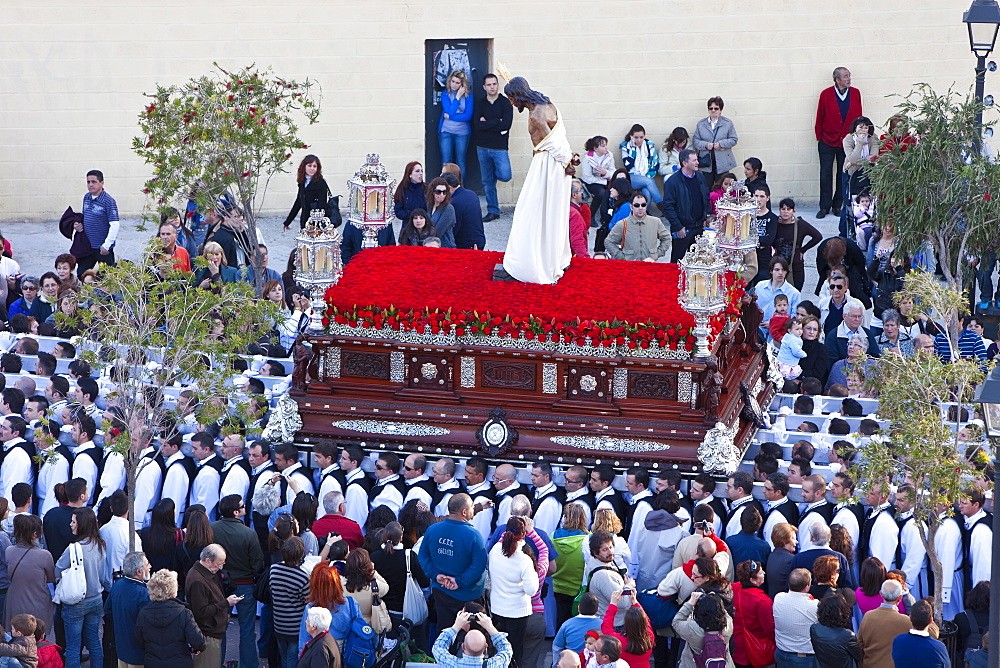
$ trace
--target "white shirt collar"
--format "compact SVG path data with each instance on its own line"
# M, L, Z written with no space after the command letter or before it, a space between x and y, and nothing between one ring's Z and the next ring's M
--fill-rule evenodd
M807 506L805 510L808 512L817 508L825 504L827 500L823 499L813 503Z
M555 489L555 483L550 481L549 483L542 487L535 490L534 497L536 500L542 497Z
M439 484L437 486L438 491L444 492L451 489L456 489L460 487L459 482L454 478L450 478L447 482Z
M488 480L484 480L484 481L476 485L468 487L467 488L468 493L471 495L484 491L488 490L490 484Z
M218 456L213 452L210 456L205 459L200 461L196 461L196 465L199 469L203 467L210 462L214 458Z
M282 476L287 479L289 477L298 470L302 468L301 462L295 462L294 464L288 467L282 472Z
M415 478L407 479L404 478L406 485L410 486L418 484L431 479L426 476L420 476Z
M970 529L978 520L986 515L985 511L982 509L972 516L965 518L965 525L967 529Z
M339 469L339 465L335 463L328 466L321 470L321 475L325 475Z
M596 494L595 498L598 502L602 500L606 497L609 496L615 492L614 487L610 485L600 492Z
M789 501L787 496L779 500L774 502L768 501L768 511L773 510Z
M165 463L168 467L169 466L177 461L182 460L185 456L183 452L179 451L169 457Z
M347 473L345 478L346 482L351 482L358 479L363 478L365 474L364 470L359 466L359 467Z
M244 459L243 455L239 455L225 461L223 468L223 470L228 470L234 466L240 461Z
M744 504L749 503L753 500L753 495L749 495L732 501L730 507L730 511L731 511ZM703 502L710 502L711 498L710 496L709 499L703 500Z
M399 479L399 474L393 474L383 479L378 480L375 487L381 487L393 482Z
M927 629L921 630L911 628L909 631L910 634L919 636L930 637L929 631Z
M589 492L589 488L586 486L584 486L579 489L573 492L567 493L567 501L576 499L585 496Z
M73 454L76 455L82 452L87 449L91 448L95 446L93 441L88 441L80 445L75 446L72 450Z
M4 443L4 450L7 451L21 443L26 443L25 439L20 437L16 437Z
M273 461L268 460L260 465L252 469L252 474L256 475L264 471L273 466Z
M644 498L652 497L652 493L651 493L648 488L642 491L638 494L632 497L630 504L634 506L639 501Z

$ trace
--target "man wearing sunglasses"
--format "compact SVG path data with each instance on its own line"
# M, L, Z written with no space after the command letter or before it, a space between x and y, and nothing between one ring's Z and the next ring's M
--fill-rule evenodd
M828 334L843 322L843 310L849 295L849 279L841 273L833 273L828 280L829 296L824 297L820 300L821 320L824 334Z
M654 262L671 252L671 234L659 218L647 215L647 197L638 191L633 196L631 204L631 214L612 228L605 242L607 254L612 259Z

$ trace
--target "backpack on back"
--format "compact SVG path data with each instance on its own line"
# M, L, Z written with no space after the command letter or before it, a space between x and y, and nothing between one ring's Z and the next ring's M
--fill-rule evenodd
M601 566L593 569L589 574L586 583L581 586L579 591L572 601L571 610L571 614L575 617L578 613L579 602L582 598L589 590L590 583L596 572L603 570L618 572L617 569L607 566Z
M345 641L342 653L342 660L344 668L371 668L377 660L377 651L379 644L379 636L374 631L371 625L366 622L356 601L350 597L346 597L353 613L353 619Z
M694 654L696 668L725 668L727 664L726 659L728 650L726 642L721 633L715 632L706 632L703 639L701 654Z

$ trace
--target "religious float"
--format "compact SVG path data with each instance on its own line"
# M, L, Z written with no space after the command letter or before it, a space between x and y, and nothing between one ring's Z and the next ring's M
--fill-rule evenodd
M363 231L366 248L341 268L339 234L317 210L298 240L297 281L312 289L313 310L309 336L296 347L292 395L302 421L295 441L307 445L321 438L360 443L368 450L385 449L464 457L482 453L495 461L526 462L543 456L561 464L609 462L620 468L640 462L655 470L727 472L734 469L759 420L759 406L769 402L775 389L755 333L761 313L752 300L746 304L737 259L756 246L755 205L746 193L733 190L720 200L718 233L701 235L678 265L575 258L556 285L493 281L493 273L502 253L407 246L375 247L375 234L391 222L392 181L374 154L350 181L347 221Z

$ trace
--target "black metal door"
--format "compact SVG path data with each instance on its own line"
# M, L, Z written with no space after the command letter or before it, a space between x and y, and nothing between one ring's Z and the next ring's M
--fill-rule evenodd
M440 173L442 164L438 135L438 129L441 116L440 93L445 89L447 73L442 75L437 71L439 67L451 63L458 65L469 75L472 99L477 100L485 95L482 87L484 75L489 72L491 39L453 39L449 40L425 40L425 150L424 166L428 181ZM463 186L483 195L479 166L476 154L474 135L470 140L466 160L466 171L463 175Z

